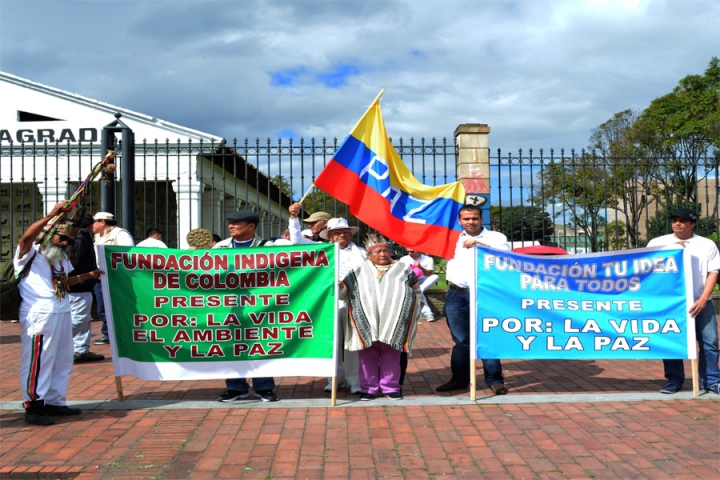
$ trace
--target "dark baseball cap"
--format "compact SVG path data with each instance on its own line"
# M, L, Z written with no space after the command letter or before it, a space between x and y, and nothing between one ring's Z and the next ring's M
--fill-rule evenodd
M687 221L697 222L698 217L696 213L692 209L686 208L677 208L672 214L669 218L679 218L680 220Z
M227 221L246 221L253 224L257 225L260 221L259 217L257 213L250 211L245 210L241 211L237 211L230 214L226 218Z

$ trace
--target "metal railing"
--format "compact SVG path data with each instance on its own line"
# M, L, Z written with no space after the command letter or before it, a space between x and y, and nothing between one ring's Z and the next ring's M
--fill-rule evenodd
M701 213L696 232L704 236L718 235L718 155L707 153L691 159L654 157L613 158L586 151L518 151L512 154L497 150L490 158L490 207L484 207L486 224L506 234L511 241L558 245L574 253L641 247L651 238L670 231L668 213L677 206L689 206ZM233 140L230 144L191 141L137 142L135 152L135 239L142 239L148 227L163 230L169 246L180 246L183 232L201 226L225 237L225 214L241 208L261 212L260 234L266 237L278 236L287 224L287 207L307 190L338 148L338 138L303 140ZM26 143L10 144L0 142L0 200L1 226L0 251L3 259L9 258L22 232L56 203L72 193L102 155L99 144ZM456 145L452 139L405 140L393 143L401 158L420 182L434 186L456 181ZM320 210L349 218L352 224L367 228L351 216L347 206L318 191L310 194L304 205L309 212ZM98 184L93 184L83 206L90 212L98 211L100 200Z

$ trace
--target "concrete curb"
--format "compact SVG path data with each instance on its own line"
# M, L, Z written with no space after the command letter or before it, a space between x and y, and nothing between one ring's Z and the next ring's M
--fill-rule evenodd
M337 400L337 407L371 407L444 406L470 405L474 403L480 406L485 405L545 404L554 403L592 403L693 400L692 392L682 392L672 395L648 392L644 393L542 395L509 395L485 397L478 397L477 402L472 402L468 396L436 397L407 397L399 402L384 398L378 398L371 401L362 401L358 398ZM265 408L330 408L330 399L283 399L278 402L263 402L254 399L223 403L207 400L129 400L122 402L116 400L98 401L69 401L68 405L87 410L130 410L153 409L168 410L172 409ZM0 411L11 411L22 410L21 401L1 401ZM697 400L720 400L720 396L705 392L700 394Z

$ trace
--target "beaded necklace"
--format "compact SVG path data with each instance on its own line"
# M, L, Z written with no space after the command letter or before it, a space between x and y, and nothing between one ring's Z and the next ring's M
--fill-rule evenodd
M61 300L65 297L68 290L68 286L67 282L68 280L67 275L64 270L64 268L61 263L59 270L55 268L55 266L51 264L52 278L52 282L55 288L54 292L58 299Z

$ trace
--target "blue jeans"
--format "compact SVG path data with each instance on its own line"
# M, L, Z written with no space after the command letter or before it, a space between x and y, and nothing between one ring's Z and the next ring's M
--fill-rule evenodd
M705 307L695 319L696 338L699 346L698 359L698 366L701 389L720 383L720 370L718 363L720 355L718 347L718 332L717 319L713 307L712 301L708 301ZM685 379L684 364L683 360L663 360L666 380L671 383L679 386L683 385Z
M98 281L93 288L93 293L95 297L96 301L96 307L98 315L102 322L101 332L104 337L108 337L108 329L102 290L101 286L101 282Z
M467 386L470 382L470 313L469 292L449 289L447 293L445 306L448 325L455 345L452 350L451 361L452 380L462 386ZM485 382L488 387L497 383L504 383L500 359L482 359Z
M255 392L273 390L275 387L275 383L273 377L258 377L252 379L253 389ZM226 380L226 388L229 390L234 390L244 392L249 390L249 385L246 379L242 378L230 378Z

